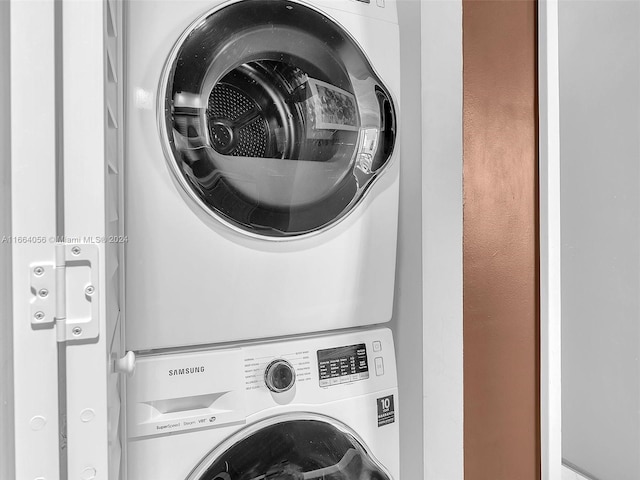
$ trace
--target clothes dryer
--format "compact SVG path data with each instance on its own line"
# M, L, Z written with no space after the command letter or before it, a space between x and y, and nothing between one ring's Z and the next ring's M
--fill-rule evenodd
M128 350L145 350L296 334L385 322L391 317L395 273L399 156L396 144L399 85L398 25L394 1L318 0L311 2L288 0L242 0L233 2L136 0L127 3L126 29L126 85L125 226L128 242L126 246L126 337Z
M238 345L228 348L139 357L135 373L128 379L127 398L128 445L127 450L128 478L132 480L262 480L266 479L315 480L399 480L399 443L397 383L393 341L389 329L374 329L327 336L314 336L287 341Z

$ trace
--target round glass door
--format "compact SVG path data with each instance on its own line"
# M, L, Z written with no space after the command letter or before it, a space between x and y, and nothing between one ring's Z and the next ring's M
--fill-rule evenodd
M160 127L168 162L183 188L200 207L227 225L249 234L277 238L301 235L325 228L341 219L358 203L390 159L396 136L395 109L389 93L375 73L361 49L341 27L320 12L296 2L279 0L242 0L206 14L185 32L170 55L160 89L161 107Z
M345 425L320 415L309 414L293 419L269 419L248 427L234 435L218 448L214 449L190 475L187 480L391 480L390 476L371 455L360 440Z

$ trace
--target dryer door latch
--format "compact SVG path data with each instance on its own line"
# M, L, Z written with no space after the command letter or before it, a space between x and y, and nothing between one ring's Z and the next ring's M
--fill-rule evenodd
M57 327L57 342L67 342L82 341L99 338L100 297L99 299L98 244L75 244L55 243L55 262L35 262L30 265L31 310L31 324L33 329Z

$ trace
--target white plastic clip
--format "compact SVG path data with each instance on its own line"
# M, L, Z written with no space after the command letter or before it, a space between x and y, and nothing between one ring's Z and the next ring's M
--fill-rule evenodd
M122 358L115 360L114 365L114 370L120 373L125 373L132 376L135 370L136 358L134 351L129 351Z

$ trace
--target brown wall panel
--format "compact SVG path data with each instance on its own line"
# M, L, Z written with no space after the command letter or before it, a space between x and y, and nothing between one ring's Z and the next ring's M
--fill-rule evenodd
M533 0L503 1L463 0L464 122L464 244L463 260L464 328L464 423L465 480L536 480L540 478L539 427L539 349L537 210L537 137L536 4Z

